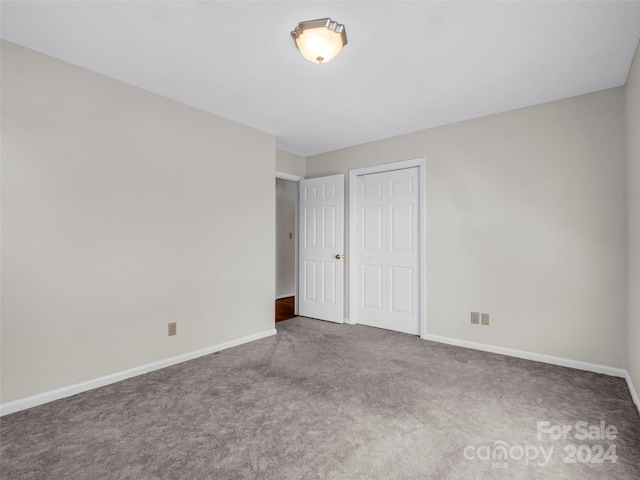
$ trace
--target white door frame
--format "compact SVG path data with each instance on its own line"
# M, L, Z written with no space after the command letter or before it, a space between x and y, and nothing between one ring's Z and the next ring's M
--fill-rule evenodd
M357 202L356 197L357 193L356 180L358 176L414 167L418 167L419 196L420 212L418 217L419 245L419 277L420 281L419 290L419 311L420 337L425 339L427 335L426 302L426 287L427 283L426 272L426 217L425 170L426 162L425 158L414 159L355 169L349 171L349 222L348 226L349 238L348 243L349 253L348 257L349 313L348 324L356 325L355 313L356 289L360 287L355 284L356 276L351 273L355 271L356 250L357 251L354 239L356 238L356 208Z
M297 300L298 296L298 234L299 236L298 227L298 211L299 205L298 197L299 195L297 190L295 197L295 217L294 230L296 237L294 242L295 246L294 256L295 255L294 264L295 274L294 272L295 297ZM300 176L291 174L285 172L275 171L275 177L278 178L296 182L297 186L299 190L299 186L298 182L305 178ZM294 314L298 316L298 302L294 301ZM275 247L276 251L275 254L276 270L276 284L277 282L277 242ZM275 297L277 297L277 291L275 293ZM277 289L277 283L275 288Z

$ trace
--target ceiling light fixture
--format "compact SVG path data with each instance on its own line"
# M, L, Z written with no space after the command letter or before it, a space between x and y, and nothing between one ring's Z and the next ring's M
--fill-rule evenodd
M338 23L333 21L329 18L320 19L300 22L291 34L297 47L305 59L315 63L327 63L339 53L343 46L347 44L347 39L344 25Z

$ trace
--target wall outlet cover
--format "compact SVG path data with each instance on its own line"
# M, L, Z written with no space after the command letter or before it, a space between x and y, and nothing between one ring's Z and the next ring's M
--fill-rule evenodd
M177 334L177 326L176 322L172 322L168 324L168 334L169 336L173 336Z
M471 312L471 324L479 324L480 322L480 316L479 312Z
M482 313L481 316L481 324L484 325L489 325L489 314L487 313Z

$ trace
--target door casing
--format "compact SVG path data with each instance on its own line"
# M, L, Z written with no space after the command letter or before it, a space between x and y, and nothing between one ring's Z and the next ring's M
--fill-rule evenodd
M298 195L296 192L294 230L296 237L294 243L295 252L294 255L295 260L294 271L295 299L297 299L299 294L298 289L299 289L298 282L298 239L299 232L298 231ZM280 178L286 180L293 181L297 183L305 177L291 174L285 172L275 171L275 178ZM294 314L298 315L298 303L297 300L294 304ZM275 260L277 266L277 245L276 243ZM275 296L277 299L277 292Z

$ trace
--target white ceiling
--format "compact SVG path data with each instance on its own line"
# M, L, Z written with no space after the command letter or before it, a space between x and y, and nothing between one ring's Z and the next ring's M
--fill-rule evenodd
M517 2L387 1L381 2L231 1L17 2L1 2L1 35L7 40L278 136L278 148L305 156L445 124L623 85L640 35L640 1ZM331 63L319 65L305 61L296 49L289 34L299 21L327 17L345 24L349 43Z

